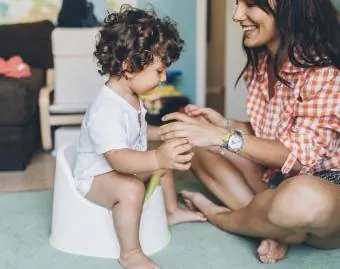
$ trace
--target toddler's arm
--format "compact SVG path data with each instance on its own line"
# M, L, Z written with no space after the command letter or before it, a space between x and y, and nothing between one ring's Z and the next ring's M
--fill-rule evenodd
M111 166L115 170L122 173L132 174L147 173L155 171L160 169L156 152L156 150L150 150L145 152L128 149L121 149L117 150L112 150L105 153L104 155Z
M186 138L181 138L179 139L174 139L165 143L164 143L154 150L144 151L137 151L129 149L110 150L104 154L112 168L122 173L133 174L148 173L164 169L188 170L190 167L193 154L191 151L192 147Z
M157 141L161 140L160 137L159 131L160 127L158 126L148 125L147 128L147 137L149 141Z

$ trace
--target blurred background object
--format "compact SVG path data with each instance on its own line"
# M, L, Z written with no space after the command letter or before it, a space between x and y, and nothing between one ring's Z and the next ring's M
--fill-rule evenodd
M102 25L95 16L94 11L93 3L86 0L63 0L62 6L58 16L57 27L96 27Z
M159 126L165 123L161 119L163 116L169 113L179 111L183 108L190 103L189 98L184 95L177 87L176 83L182 75L182 72L179 70L167 70L167 80L148 94L142 96L142 99L147 110L146 121L147 119L148 124Z

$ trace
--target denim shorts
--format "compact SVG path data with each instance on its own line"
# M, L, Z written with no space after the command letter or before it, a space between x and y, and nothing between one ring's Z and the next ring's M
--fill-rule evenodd
M313 174L313 175L321 178L331 183L340 185L340 171L326 170L322 170L324 171L317 172ZM277 188L286 178L284 176L281 172L277 172L270 178L269 183L270 188L273 189Z
M335 184L339 184L340 186L340 171L327 170L323 170L323 171L318 172L313 175L316 176L317 176L330 182Z

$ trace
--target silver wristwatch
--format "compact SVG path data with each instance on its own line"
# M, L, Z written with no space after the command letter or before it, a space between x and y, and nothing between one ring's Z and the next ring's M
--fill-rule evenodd
M222 148L226 149L231 152L236 153L237 153L240 151L244 148L245 141L244 140L244 135L242 131L235 129L229 131L228 134L222 137L223 145L222 143Z

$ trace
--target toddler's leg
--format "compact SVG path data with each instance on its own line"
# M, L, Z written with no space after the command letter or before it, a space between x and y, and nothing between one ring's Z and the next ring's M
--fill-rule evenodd
M161 184L163 191L166 209L168 221L168 225L173 225L184 222L190 222L205 221L207 220L202 213L198 212L188 209L184 209L180 208L178 204L175 186L174 175L172 171L168 170L163 175L161 179Z
M139 228L145 190L143 181L132 175L123 174L116 172L112 172L96 176L89 192L86 196L88 200L112 210L113 219L120 246L120 264L127 269L158 269L159 267L142 252L139 240Z

